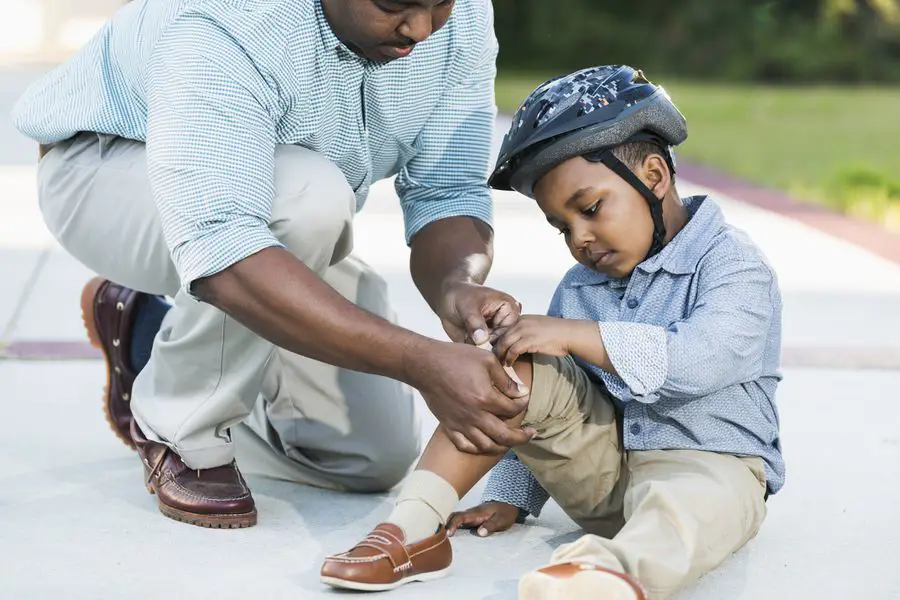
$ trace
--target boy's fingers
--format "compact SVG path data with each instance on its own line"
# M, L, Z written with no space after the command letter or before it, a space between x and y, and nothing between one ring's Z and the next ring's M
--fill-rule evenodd
M499 522L497 513L495 511L477 530L476 534L480 537L486 537L496 532L501 530L501 525Z
M452 514L448 521L448 535L452 536L455 531L460 528L466 529L476 527L486 520L487 515L485 515L477 508L458 513Z

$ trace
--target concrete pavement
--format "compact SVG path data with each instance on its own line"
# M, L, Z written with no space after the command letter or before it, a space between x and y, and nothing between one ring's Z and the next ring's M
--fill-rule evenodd
M251 593L272 597L329 598L338 596L318 584L317 573L323 554L348 547L390 511L391 495L355 496L325 492L250 475L248 479L260 506L260 524L242 531L209 531L162 519L143 487L139 461L108 432L99 409L104 367L98 360L42 360L0 360L0 395L5 409L0 435L0 598L148 598L194 597L239 598ZM900 266L865 250L774 213L725 197L719 199L730 221L747 230L766 251L778 273L785 298L785 347L794 351L778 394L789 478L785 490L769 500L769 517L760 535L718 571L681 596L680 600L837 599L855 596L876 600L900 599L900 574L894 562L900 547L900 406L896 402L900 370L872 368L872 360L849 366L850 357L890 355L900 351ZM36 71L0 72L0 339L0 346L52 341L46 348L76 348L83 339L77 304L80 287L90 273L61 251L43 227L34 192L34 146L18 137L7 124L10 104ZM455 574L439 583L408 586L390 594L390 598L459 598L505 600L514 598L518 575L545 562L553 548L578 536L573 524L552 503L541 518L486 541L464 534L455 539ZM561 242L531 202L511 194L496 195L496 263L490 283L517 296L528 312L543 312L557 280L572 262ZM356 223L356 252L384 275L403 325L435 337L444 335L409 279L399 211L390 184L380 183ZM430 433L435 421L423 410L423 429ZM480 486L461 503L477 503ZM683 194L701 189L683 181ZM827 356L814 357L814 349L828 349Z

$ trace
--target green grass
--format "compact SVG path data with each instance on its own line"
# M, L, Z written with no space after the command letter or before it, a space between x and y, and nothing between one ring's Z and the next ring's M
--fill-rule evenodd
M894 230L900 230L900 88L775 87L666 81L665 87L687 118L690 136L678 152L680 157L719 168L726 172L757 183L786 190L801 199L825 204L851 214L879 222ZM540 76L502 75L497 80L497 101L501 111L511 114L532 89L544 79Z

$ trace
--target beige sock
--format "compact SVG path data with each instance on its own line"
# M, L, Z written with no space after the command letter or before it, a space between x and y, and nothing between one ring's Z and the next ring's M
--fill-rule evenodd
M433 472L422 470L416 470L409 476L398 497L393 511L386 521L399 526L404 530L408 544L417 542L434 534L439 525L444 525L459 501L458 493L448 482Z

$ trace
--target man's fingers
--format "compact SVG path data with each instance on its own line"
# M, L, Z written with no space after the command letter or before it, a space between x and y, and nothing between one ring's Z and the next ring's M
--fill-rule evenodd
M509 449L494 442L488 434L479 426L471 428L465 432L465 436L470 444L470 447L474 447L474 451L470 450L465 450L458 447L461 451L473 454L483 455L504 454Z
M489 399L481 406L488 414L505 419L510 419L524 412L528 404L528 400L526 397L516 398L509 398L506 393L495 390L491 390Z
M465 317L465 323L468 336L474 345L481 345L489 341L489 330L484 318L480 312L470 312Z
M449 338L454 342L461 343L468 341L468 335L465 329L457 326L446 319L442 320L442 325Z
M472 454L478 454L478 450L461 432L446 430L449 438L456 448L461 452Z
M508 448L526 444L531 441L533 434L533 429L525 430L518 428L510 427L495 417L488 416L480 422L478 427L483 432L498 446L501 452L505 452Z
M489 339L490 345L494 345L500 339L509 331L509 327L495 327L491 332Z
M503 302L492 317L492 329L506 328L516 323L519 319L521 315L521 304L517 302Z
M514 398L518 399L527 396L529 392L528 388L524 385L512 367L505 367L496 359L491 368L491 377L494 387L506 396L510 398Z

